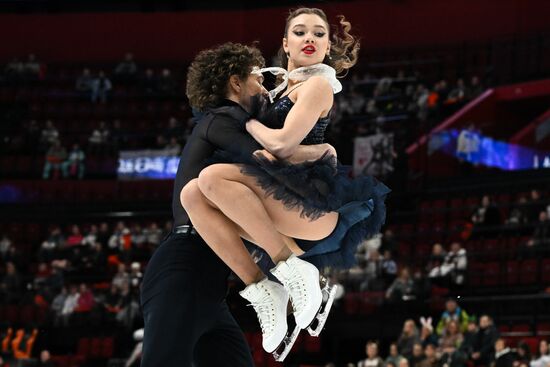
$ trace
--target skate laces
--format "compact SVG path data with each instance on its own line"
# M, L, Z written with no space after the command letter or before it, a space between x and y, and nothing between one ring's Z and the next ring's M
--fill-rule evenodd
M271 299L268 295L264 295L259 301L252 302L246 306L252 306L257 314L260 325L262 332L262 334L271 333L273 330L275 322L273 301Z
M306 289L303 278L295 268L289 267L291 272L291 276L287 278L286 285L291 296L290 298L294 311L301 311L305 306L307 300Z

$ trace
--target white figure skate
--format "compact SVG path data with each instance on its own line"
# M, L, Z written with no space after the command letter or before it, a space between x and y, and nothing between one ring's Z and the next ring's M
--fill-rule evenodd
M285 340L288 328L287 323L287 308L289 297L288 293L283 286L266 278L264 280L249 285L239 293L243 298L247 299L255 310L262 330L262 346L266 352L271 353L275 351Z

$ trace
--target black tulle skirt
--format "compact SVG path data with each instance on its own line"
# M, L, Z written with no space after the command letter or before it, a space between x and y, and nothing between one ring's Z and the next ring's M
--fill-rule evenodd
M289 209L300 209L301 216L314 220L329 212L339 212L338 225L329 236L321 240L314 241L295 239L298 245L305 252L300 257L318 267L349 268L355 264L355 253L358 245L364 240L378 233L385 221L386 214L385 199L390 191L388 187L371 176L362 176L350 178L345 168L337 163L335 157L327 154L317 160L294 164L281 160L271 160L264 157L236 157L223 153L218 153L215 159L216 163L240 163L242 173L255 178L257 183L267 194L280 201ZM272 266L266 263L265 267Z

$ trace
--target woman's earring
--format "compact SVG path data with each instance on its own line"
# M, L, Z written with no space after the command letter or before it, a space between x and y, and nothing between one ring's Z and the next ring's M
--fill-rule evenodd
M286 54L287 58L290 58L290 54L288 51Z
M327 54L329 60L332 60L332 55L331 57L330 53Z

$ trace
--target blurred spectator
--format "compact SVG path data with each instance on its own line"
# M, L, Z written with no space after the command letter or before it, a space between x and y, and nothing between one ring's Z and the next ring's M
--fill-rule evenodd
M516 366L520 364L524 364L529 365L529 364L532 359L531 351L529 345L523 340L518 343L516 352L517 356L516 362L514 365Z
M117 79L126 80L133 78L136 74L138 70L137 64L135 63L133 53L126 53L123 61L122 61L115 67L114 73L117 77Z
M161 240L162 232L158 226L157 222L152 222L148 227L144 229L144 235L145 233L147 243L154 245L159 245Z
M57 175L61 170L61 166L67 157L67 153L64 147L60 143L59 141L55 141L53 145L49 149L46 154L45 163L43 173L43 179L48 179L50 175L50 171L53 169Z
M412 356L409 359L409 365L412 366L416 367L420 362L424 360L425 356L424 355L424 351L421 343L415 343L413 346Z
M425 347L430 344L437 345L439 343L437 334L434 333L434 329L431 317L426 318L421 316L420 321L422 326L420 333L420 341L422 342L422 346Z
M53 312L54 320L54 325L58 325L57 326L61 325L63 312L64 307L67 296L67 289L64 285L60 291L53 299L51 305L51 311Z
M125 282L120 289L121 303L121 309L115 318L127 329L132 329L135 318L139 315L139 304L133 296L128 282Z
M52 360L51 361L51 356L49 351L47 350L42 350L40 353L38 367L54 367L56 366Z
M90 69L86 68L85 68L80 76L77 78L75 86L76 91L80 93L83 97L90 98L91 98L91 95L93 87L94 79L90 73Z
M140 225L136 223L132 228L131 233L131 240L132 244L140 246L146 242L146 237L144 231Z
M523 225L529 223L529 217L530 213L527 207L527 200L525 196L521 195L516 202L511 210L508 218L506 221L507 224L519 225Z
M371 341L366 344L365 349L366 354L367 358L358 362L356 367L384 367L384 361L379 357L378 346L376 342Z
M62 321L65 326L69 324L70 318L74 312L78 305L78 301L80 296L78 292L78 288L75 284L71 284L69 288L69 292L65 299L61 313Z
M65 244L65 238L61 231L60 227L54 227L51 231L49 236L41 245L39 252L39 259L43 261L48 261L52 260L55 256L57 250L61 249Z
M126 266L123 262L118 265L118 270L112 280L112 285L114 285L120 290L123 288L124 284L129 284L130 282L130 276L126 271Z
M424 348L424 354L425 358L415 366L419 367L439 367L439 361L436 354L436 349L434 345L432 344L427 344Z
M529 240L528 244L532 246L543 248L547 248L550 244L550 221L548 217L548 213L545 211L540 211L538 217L538 223L537 223L531 239Z
M492 227L500 225L500 215L497 208L488 195L484 195L482 198L481 205L475 211L471 218L474 225L474 231L484 230L488 227Z
M452 352L458 349L461 345L463 341L463 335L460 330L459 323L455 320L451 320L447 323L440 340L440 345L441 351L447 351L452 350Z
M430 255L428 263L426 267L428 274L432 274L432 270L438 272L445 259L447 254L446 253L443 247L440 243L437 243L433 245L431 255ZM434 270L434 269L438 269L438 270Z
M386 298L392 301L407 300L414 295L414 283L410 275L409 269L405 267L400 271L399 275L388 289L386 292Z
M170 97L176 94L177 85L175 80L173 78L170 70L166 68L162 70L161 75L158 81L157 88L159 93L163 96Z
M465 98L466 94L466 88L463 79L458 79L457 82L456 86L451 90L445 102L447 104L451 104L460 103Z
M148 69L146 70L144 75L140 79L139 84L145 96L149 97L155 95L157 91L157 88L158 80L154 73L153 69Z
M66 243L67 247L77 246L81 245L84 237L81 233L80 228L78 225L75 225L71 226L71 233L68 237Z
M59 141L59 133L57 129L51 120L47 120L44 128L41 132L40 141L41 146L44 151L51 147L54 144Z
M107 257L103 249L103 245L99 242L95 242L91 247L92 251L87 257L88 259L86 267L96 273L102 274L105 273L107 264Z
M546 211L546 206L542 198L539 190L533 189L530 193L530 197L528 203L528 209L529 223L533 223L537 221L539 217L539 213L542 211Z
M98 229L97 225L93 224L92 224L88 232L83 238L81 244L85 246L93 247L97 241L98 235Z
M373 250L368 253L368 258L363 273L363 281L360 286L360 291L375 290L373 284L375 280L380 278L381 274L381 261L380 256L377 250Z
M530 362L530 367L545 367L550 366L550 351L548 341L547 341L543 339L539 341L538 345L538 349L534 359Z
M466 332L464 332L464 336L462 344L460 348L462 352L466 355L467 358L471 358L476 342L478 331L479 330L477 324L475 317L469 317L468 324Z
M1 236L0 245L0 256L3 260L4 259L8 252L12 244L12 241L7 237L8 236L4 234Z
M106 104L108 93L112 88L112 84L110 80L105 75L104 71L100 71L97 78L94 79L92 83L92 90L91 101L95 103L99 100L99 101Z
M387 357L385 361L386 367L388 364L392 364L395 366L399 366L400 361L405 358L399 353L399 351L397 343L392 343L389 348L389 352Z
M456 321L458 324L460 332L465 332L468 328L469 316L466 311L459 307L456 300L451 298L446 301L445 306L445 310L442 314L437 326L437 335L443 335L446 328L450 321Z
M125 234L129 234L129 230L128 229L125 225L123 221L119 221L116 226L114 232L110 237L108 241L108 247L113 250L117 252L119 252L122 247L124 242L124 238Z
M397 342L398 349L400 354L407 359L411 358L413 354L413 348L415 344L420 343L419 335L418 334L418 330L415 323L413 319L409 319L404 322L403 330Z
M487 366L493 358L494 352L494 347L495 343L498 338L498 332L491 318L487 315L482 315L479 321L479 328L475 345L473 350L472 357L476 366Z
M506 346L506 342L503 338L498 338L494 345L495 352L494 357L494 367L513 367L514 363L517 359L516 353Z
M397 263L393 260L391 251L387 249L384 252L382 262L381 261L382 276L385 286L392 283L395 279L397 274Z
M110 131L105 121L100 121L98 128L94 129L91 135L88 140L89 142L88 150L90 154L102 154L106 153L110 139Z
M75 312L90 312L93 308L95 304L95 300L92 292L85 283L81 283L79 289L79 295L76 307L75 308Z
M467 90L468 92L466 96L469 100L475 98L481 94L482 94L484 89L480 82L479 77L475 76L474 75L471 79L469 88Z
M115 320L116 314L120 311L121 307L121 298L119 292L119 288L116 284L112 283L109 291L104 298L103 305L108 314L112 316L112 320Z
M466 250L461 246L460 242L452 242L450 250L447 254L443 263L441 266L433 268L430 272L429 276L438 284L446 286L462 286L465 281L465 277L467 269L467 257Z
M85 167L84 162L85 156L84 152L80 149L79 145L75 143L69 153L68 158L61 166L64 178L70 177L77 177L78 179L82 179L84 175Z
M129 275L130 282L131 286L136 292L136 294L139 290L143 276L143 274L141 271L141 264L138 262L133 262L131 265L131 271Z
M42 262L38 264L38 268L36 273L34 277L33 284L35 288L40 288L44 286L46 284L49 277L51 273L49 268L48 267L47 263L43 262Z
M379 249L380 252L384 254L386 250L387 251L390 251L393 258L397 256L396 252L398 247L397 239L396 241L395 235L392 230L388 229L386 229L382 237L381 241L381 245Z
M108 246L111 235L110 233L108 224L106 222L102 222L99 227L99 230L97 236L97 241L102 244L104 248Z
M55 261L51 263L50 274L46 281L46 285L50 292L55 292L59 291L63 288L64 282L64 266L66 266L66 262L61 261Z
M10 261L5 264L6 268L6 273L0 282L0 301L9 304L17 303L20 299L22 290L21 287L21 279L13 262Z
M27 78L35 79L40 77L41 71L41 64L36 60L36 56L33 54L29 54L26 62L24 63L23 68L23 72Z

